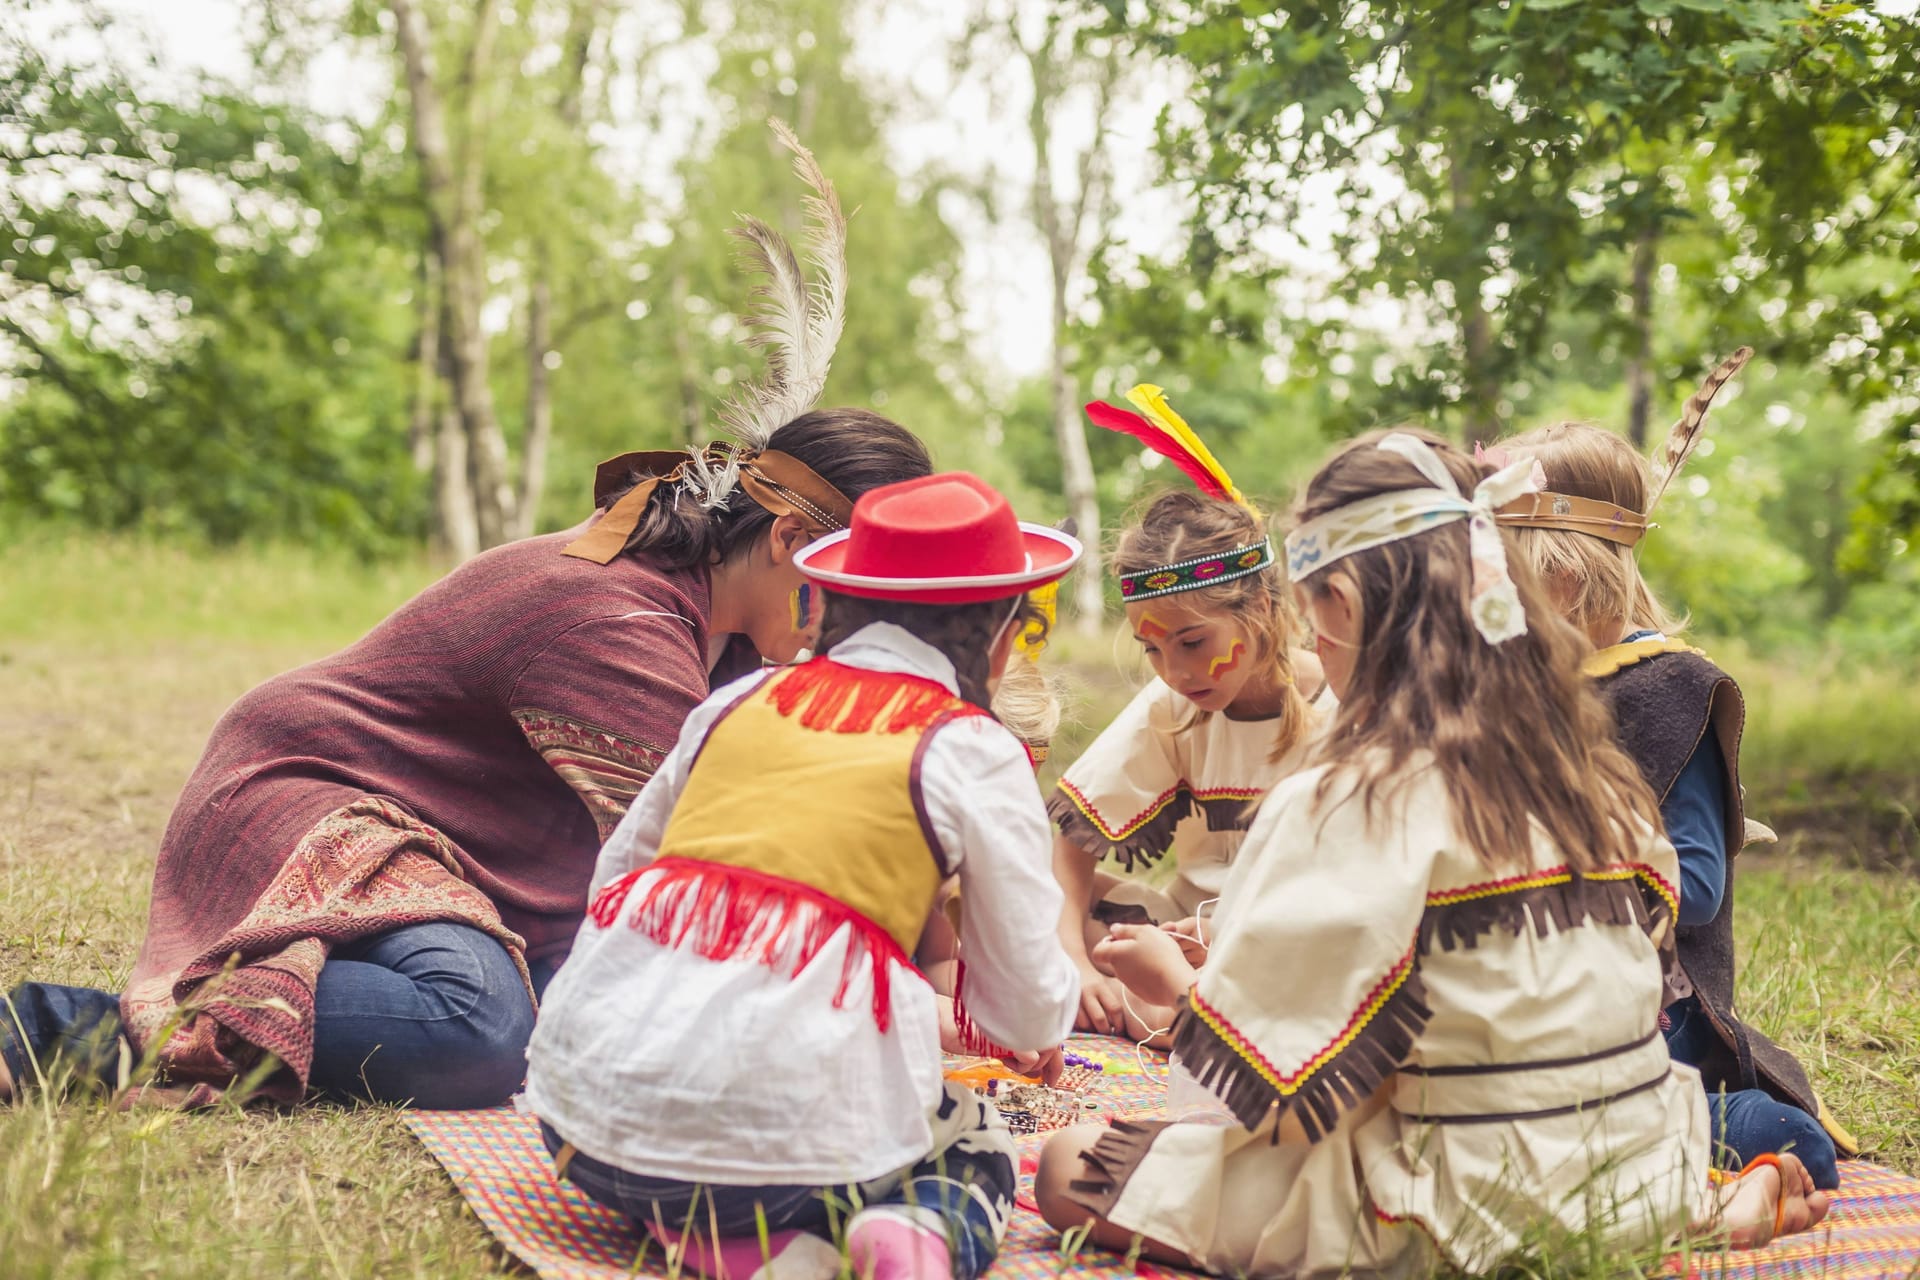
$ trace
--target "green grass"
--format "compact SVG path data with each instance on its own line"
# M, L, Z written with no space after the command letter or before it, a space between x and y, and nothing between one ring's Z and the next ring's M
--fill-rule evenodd
M152 860L173 799L222 709L258 680L348 642L434 575L425 561L378 567L281 548L215 554L100 540L12 547L0 577L0 984L31 978L118 987L128 974L141 935ZM78 1101L0 1111L0 1275L10 1277L319 1275L456 1277L495 1274L507 1266L447 1181L389 1110L310 1107L291 1112L119 1113ZM1830 1104L1886 1162L1920 1170L1920 879L1856 867L1838 857L1787 854L1748 860L1738 886L1746 960L1742 1004L1752 1020L1801 1053ZM1795 769L1849 763L1858 779L1891 777L1920 717L1909 689L1887 680L1844 700L1820 673L1740 668L1755 703L1748 782L1758 796ZM1076 721L1055 752L1066 761L1128 693L1111 638L1062 637L1048 661L1072 673Z

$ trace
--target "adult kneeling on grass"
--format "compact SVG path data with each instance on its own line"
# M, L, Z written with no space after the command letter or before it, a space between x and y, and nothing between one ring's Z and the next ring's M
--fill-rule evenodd
M241 1078L275 1101L295 1102L307 1091L446 1109L497 1104L520 1084L537 992L564 956L579 926L598 849L708 691L766 659L784 663L811 642L810 623L790 603L801 582L792 553L846 522L860 492L930 472L926 450L909 431L862 409L808 411L774 431L762 451L630 455L600 469L600 515L585 527L502 546L456 569L341 653L270 680L240 699L221 721L174 811L159 854L146 940L125 994L25 982L0 1012L0 1096L53 1075L60 1058L112 1088L129 1065L154 1068L148 1089L183 1104L210 1101Z

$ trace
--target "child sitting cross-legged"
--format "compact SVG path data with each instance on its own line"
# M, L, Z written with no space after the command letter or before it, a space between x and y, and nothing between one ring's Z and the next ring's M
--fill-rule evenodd
M1040 1058L1036 1071L1055 1077L1078 997L1075 970L1055 939L1061 894L1049 875L1047 822L1025 750L986 708L1015 643L1024 592L1065 575L1080 553L1073 538L1016 521L1004 498L972 475L948 474L873 490L856 504L849 532L827 535L798 553L795 564L824 595L819 658L734 682L702 704L599 858L587 922L548 995L533 1039L527 1097L562 1176L684 1253L685 1267L738 1280L826 1280L846 1266L872 1280L979 1275L993 1259L1011 1212L1016 1176L1012 1137L992 1105L942 1076L935 994L908 960L944 878L956 875L966 900L960 939L968 967L960 1015L994 1042Z
M1839 1187L1837 1156L1858 1154L1853 1138L1827 1114L1796 1057L1735 1014L1734 861L1747 837L1738 769L1745 700L1736 682L1687 641L1640 575L1634 550L1649 530L1654 492L1645 462L1624 438L1596 426L1564 422L1524 433L1491 454L1540 464L1547 490L1512 504L1497 516L1566 616L1591 644L1582 667L1612 708L1620 740L1659 800L1666 833L1677 850L1681 875L1677 943L1684 984L1663 1014L1663 1029L1672 1057L1697 1069L1709 1094L1715 1136L1723 1161L1736 1168L1761 1154L1791 1149L1823 1189ZM1681 426L1689 436L1699 431L1707 404L1697 396Z
M1492 511L1531 483L1525 463L1491 474L1428 432L1363 436L1337 453L1309 483L1286 556L1340 709L1310 766L1272 789L1230 872L1204 970L1184 966L1173 938L1142 928L1104 948L1117 974L1180 1005L1173 1053L1229 1114L1062 1131L1045 1148L1035 1191L1047 1221L1107 1247L1242 1278L1495 1271L1525 1249L1601 1251L1609 1260L1656 1248L1693 1226L1745 1246L1819 1221L1827 1203L1793 1155L1771 1156L1723 1187L1713 1185L1706 1100L1693 1069L1670 1061L1657 1027L1672 948L1676 860L1645 782L1611 737L1603 704L1577 672L1578 640L1522 565L1510 565Z
M1293 650L1300 630L1264 519L1155 386L1141 385L1127 394L1136 412L1097 402L1086 407L1094 424L1133 436L1176 466L1196 484L1160 493L1120 536L1114 559L1127 619L1154 676L1063 774L1048 805L1057 825L1054 871L1068 898L1060 938L1082 971L1080 1027L1140 1039L1165 1031L1172 1012L1117 982L1097 951L1111 925L1155 924L1192 941L1206 938L1206 909L1217 903L1255 809L1270 787L1301 767L1318 716L1308 703L1322 691L1318 662ZM1158 887L1098 871L1102 859L1128 872L1151 866L1171 853L1174 872Z

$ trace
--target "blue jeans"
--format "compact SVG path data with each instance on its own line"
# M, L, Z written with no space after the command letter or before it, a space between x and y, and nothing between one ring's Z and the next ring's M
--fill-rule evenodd
M1729 1154L1723 1162L1739 1169L1761 1154L1789 1151L1803 1161L1818 1188L1832 1190L1839 1186L1836 1145L1815 1118L1797 1107L1777 1100L1761 1089L1709 1093L1715 1151ZM1672 1060L1696 1066L1721 1049L1720 1039L1695 997L1689 997L1667 1008L1670 1026L1665 1035Z
M938 1121L951 1120L955 1107L967 1107L958 1124L969 1137L934 1153L899 1176L860 1187L796 1185L721 1186L641 1175L587 1156L576 1149L568 1153L563 1176L594 1201L628 1217L643 1231L656 1222L672 1232L712 1233L723 1238L754 1238L763 1221L769 1232L799 1230L834 1241L843 1236L854 1206L913 1205L933 1210L946 1224L953 1280L974 1280L991 1266L1013 1208L1017 1186L1016 1160L1011 1137L985 1100L949 1082L939 1109ZM559 1157L566 1140L544 1120L539 1127L549 1152Z
M535 1011L508 950L492 937L465 924L435 922L401 928L337 949L322 968L315 993L314 1057L309 1077L309 1090L331 1096L436 1109L464 1109L498 1105L512 1095L523 1079ZM63 1056L85 1077L111 1084L118 1066L119 997L111 992L27 982L16 988L0 1011L0 1053L18 1087L36 1080L29 1053L44 1066Z

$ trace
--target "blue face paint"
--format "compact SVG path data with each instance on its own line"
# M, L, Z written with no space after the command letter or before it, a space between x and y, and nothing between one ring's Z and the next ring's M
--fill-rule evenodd
M805 631L809 625L811 614L811 584L803 584L792 593L790 600L792 615L792 626L795 631Z

